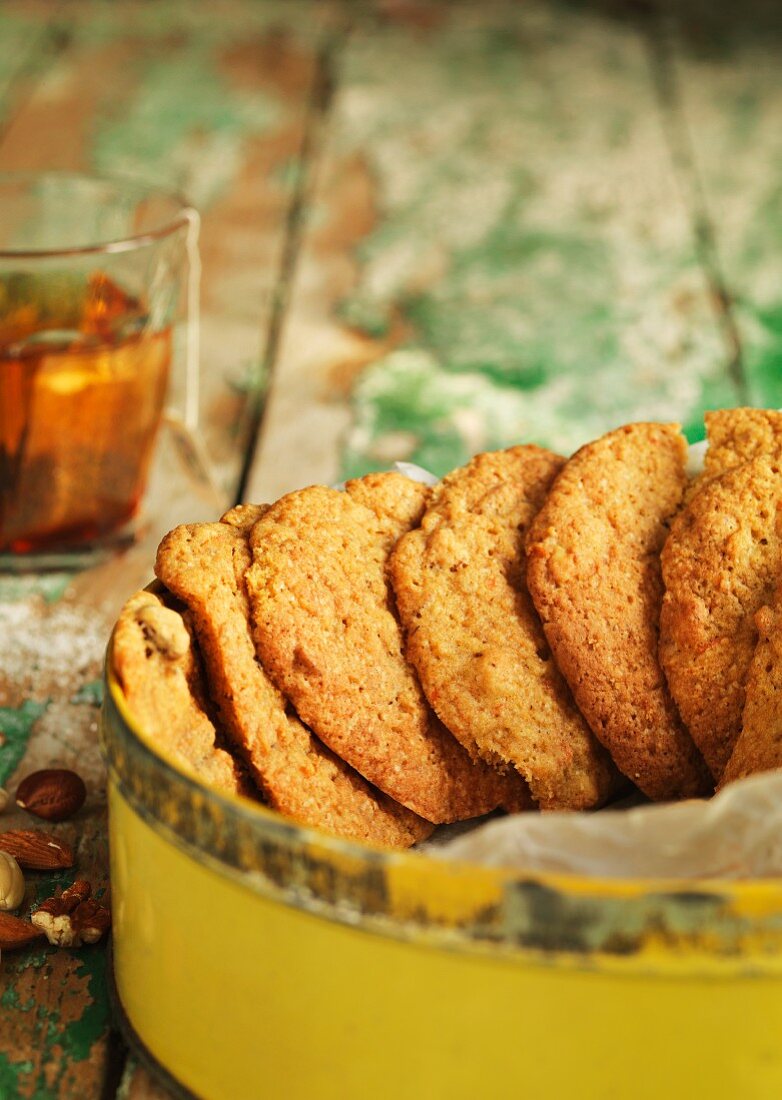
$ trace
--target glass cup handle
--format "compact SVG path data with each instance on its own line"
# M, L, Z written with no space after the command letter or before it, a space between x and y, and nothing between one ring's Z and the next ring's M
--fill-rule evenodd
M189 206L184 212L187 223L185 246L187 265L186 303L185 378L184 412L168 404L164 412L164 422L171 434L184 467L195 487L202 493L206 493L222 512L225 497L215 478L208 453L199 429L200 413L200 316L201 264L199 248L200 216L197 210Z

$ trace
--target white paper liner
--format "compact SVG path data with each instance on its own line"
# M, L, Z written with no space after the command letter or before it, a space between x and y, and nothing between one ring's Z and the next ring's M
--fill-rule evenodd
M753 776L730 785L711 800L692 800L676 804L646 805L630 809L609 809L594 813L526 813L488 821L455 838L426 846L428 855L523 871L565 873L614 878L703 878L734 879L782 877L782 772Z

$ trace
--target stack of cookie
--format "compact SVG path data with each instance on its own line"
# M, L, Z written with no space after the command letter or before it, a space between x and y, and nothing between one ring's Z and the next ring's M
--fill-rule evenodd
M676 518L661 559L666 589L661 618L660 654L675 700L715 779L721 785L752 773L782 767L782 697L776 688L782 682L781 639L779 618L782 596L782 412L738 408L706 414L708 447L703 472L692 484L686 506Z
M692 483L685 476L686 444L676 425L630 424L583 448L568 461L533 445L479 456L430 489L397 473L372 474L347 483L344 493L318 485L289 494L270 506L239 506L216 523L178 527L162 541L156 560L159 589L138 594L125 606L115 631L112 663L132 711L175 763L217 788L260 799L290 818L337 835L387 847L406 847L429 835L435 825L475 817L497 809L585 810L601 806L629 780L653 800L706 795L718 782L782 763L782 711L775 713L776 682L782 683L782 613L775 587L782 553L782 478L777 478L776 451L782 444L782 414L734 409L707 418L710 447L704 472Z

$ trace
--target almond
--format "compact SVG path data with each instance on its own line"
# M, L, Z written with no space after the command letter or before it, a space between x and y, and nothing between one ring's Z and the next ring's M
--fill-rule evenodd
M43 931L35 927L29 922L4 912L0 912L0 950L9 950L27 946L43 935Z
M16 830L0 833L0 850L12 855L22 868L34 870L53 870L73 867L74 855L69 845L50 834L34 830Z
M16 796L17 804L29 812L46 820L55 821L62 820L76 813L84 803L86 796L86 790L83 780L75 772L65 769L44 769L28 775L19 785Z

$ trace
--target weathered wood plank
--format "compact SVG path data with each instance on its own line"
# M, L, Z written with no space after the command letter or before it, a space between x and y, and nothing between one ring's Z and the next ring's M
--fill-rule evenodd
M105 992L106 966L105 944L73 951L48 947L4 955L2 962L3 979L1 996L3 1027L0 1031L0 1096L99 1096L106 1076L109 1056L108 1036L110 1021ZM75 819L51 828L75 847L78 876L89 880L97 894L108 886L104 784L103 771L96 744L97 710L91 703L72 703L64 698L49 701L31 736L25 757L15 775L21 776L41 766L62 765L76 768L88 785L88 801ZM56 889L73 881L76 871L55 872L25 872L27 891L22 915ZM39 824L21 810L4 817L3 828L28 828ZM92 672L96 672L100 660L92 660ZM76 672L71 683L77 683L81 675ZM16 776L8 784L14 791Z
M635 418L676 418L697 436L703 405L731 402L737 396L726 367L729 354L702 271L666 142L644 38L635 25L544 3L525 5L450 5L425 24L364 19L355 29L342 57L319 183L271 393L265 430L246 496L265 499L309 480L330 479L407 458L442 471L477 450L529 438L567 451L616 423ZM405 4L387 8L409 16ZM287 462L274 460L284 444Z
M782 86L778 61L782 47L782 12L776 4L754 2L746 9L707 5L703 8L673 7L668 27L675 52L674 77L680 128L684 131L691 154L691 173L696 183L697 214L711 243L719 278L724 284L726 303L738 336L749 401L757 405L782 407L782 284L778 273L782 248Z
M0 1094L4 1096L44 1095L98 1096L106 1074L108 1013L102 990L106 955L100 946L81 953L38 949L3 958L2 1006L3 1026L0 1030ZM76 731L80 758L86 730L95 728L96 711L89 704L67 703L69 689L74 697L85 676L98 676L102 637L93 634L76 659L56 668L51 650L46 684L37 684L32 604L41 610L47 605L41 594L31 600L30 615L25 604L0 603L3 643L0 647L0 783L6 784L24 760L24 771L35 770L37 760L75 762L68 748ZM19 13L4 13L0 21L0 132L23 104L44 65L55 53L54 38L48 25ZM103 773L96 751L88 749L78 768L90 782L91 798L75 822L55 828L78 847L80 869L99 889L106 886L105 820L95 778ZM49 895L59 883L71 881L68 875L28 873L25 908ZM46 693L62 672L61 700L54 704ZM3 829L19 826L27 816L20 812L3 818ZM25 755L33 728L40 730L34 741L40 752ZM60 590L57 581L42 586L51 596ZM14 592L14 584L4 583L4 597ZM16 595L24 594L25 583L17 582Z
M150 579L155 547L162 533L178 522L212 518L233 498L232 486L243 461L245 405L257 399L258 370L285 246L289 205L297 172L324 9L308 4L229 2L212 11L190 4L98 3L51 4L32 1L0 12L0 42L10 23L46 30L47 43L59 27L68 43L38 78L36 64L28 64L23 80L8 81L7 112L0 117L0 168L82 168L138 174L189 191L203 211L203 425L218 484L204 484L189 473L170 432L163 431L136 545L83 573L0 579L0 727L8 731L0 745L0 779L13 791L22 775L42 765L74 766L88 783L88 803L75 820L58 828L78 845L78 869L99 888L106 883L105 775L97 746L95 687L111 621L129 592ZM106 1081L111 1051L103 947L76 952L41 949L3 959L3 1028L0 1037L0 1095L100 1097ZM52 890L56 876L31 875L27 908ZM144 1080L128 1070L124 1086L133 1095L146 1095ZM30 821L21 811L3 819L2 829Z

